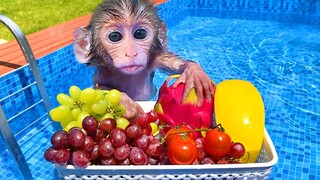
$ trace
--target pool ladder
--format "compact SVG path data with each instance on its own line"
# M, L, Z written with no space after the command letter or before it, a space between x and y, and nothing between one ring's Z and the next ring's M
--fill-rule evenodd
M46 111L49 112L50 108L50 104L49 97L39 70L33 53L31 48L25 36L21 30L16 23L9 18L5 16L0 14L0 21L7 27L8 27L11 32L14 36L18 43L22 51L24 56L29 64L33 75L35 79L35 83L40 93L40 95L44 104ZM21 149L11 130L8 121L0 104L0 130L7 147L17 166L20 171L16 176L20 179L33 179L33 177L29 167L25 159Z

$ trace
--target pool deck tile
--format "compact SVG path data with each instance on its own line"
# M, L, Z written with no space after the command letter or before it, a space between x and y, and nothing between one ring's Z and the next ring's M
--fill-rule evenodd
M72 34L75 28L82 26L86 26L89 22L91 14L90 14L74 19L64 23L56 25L51 27L34 33L26 36L35 57L37 59L57 50L63 47L72 43ZM27 62L16 40L13 40L6 43L0 45L0 76L5 74L27 64Z

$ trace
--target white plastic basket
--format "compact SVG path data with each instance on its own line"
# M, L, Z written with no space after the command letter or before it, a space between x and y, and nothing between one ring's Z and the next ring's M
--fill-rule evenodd
M172 180L183 179L202 179L231 180L238 179L236 180L245 179L267 179L273 167L278 161L278 157L273 144L266 129L264 131L264 139L261 151L255 163L237 164L225 164L203 165L131 165L127 166L123 165L115 165L105 166L101 165L89 166L85 168L79 168L72 165L62 166L58 165L54 165L57 171L56 172L59 179L65 179L69 180L74 179L126 179L131 180L154 179L168 179ZM148 102L139 102L146 112L153 108L154 102L150 101Z

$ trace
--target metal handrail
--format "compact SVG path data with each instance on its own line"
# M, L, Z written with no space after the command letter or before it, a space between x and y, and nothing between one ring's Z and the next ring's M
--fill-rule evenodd
M29 44L24 34L14 21L9 18L5 16L0 14L0 21L7 27L8 27L11 32L14 36L18 43L22 51L24 56L29 64L32 73L35 79L36 84L43 102L46 110L48 113L50 109L50 104L49 97L39 70L33 53ZM32 174L19 145L14 136L9 126L8 121L0 104L0 128L1 134L6 143L7 147L20 171L15 175L22 179L33 179Z
M50 103L48 94L46 89L41 75L36 62L34 55L26 37L24 34L15 22L14 22L9 18L5 16L0 14L0 21L9 28L9 29L13 34L18 42L21 50L22 50L23 54L30 66L31 70L33 74L39 90L41 96L44 101L45 107L48 112L50 109Z

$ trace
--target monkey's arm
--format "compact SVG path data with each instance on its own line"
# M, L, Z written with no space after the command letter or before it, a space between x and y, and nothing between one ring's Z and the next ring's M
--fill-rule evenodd
M176 55L171 52L167 51L163 53L156 56L154 66L155 64L155 68L158 68L164 71L169 74L175 74L173 73L181 74L184 70L185 69L184 64L185 66L186 61L183 60Z
M181 75L172 86L175 87L180 83L186 83L183 95L183 99L185 99L190 90L194 87L196 89L196 93L198 98L198 107L202 104L204 97L208 101L212 100L212 96L214 93L214 88L211 80L209 76L207 75L199 64L195 62L183 60L176 55L170 52L166 52L159 55L155 58L155 64L156 68L160 68L170 74L177 73Z

